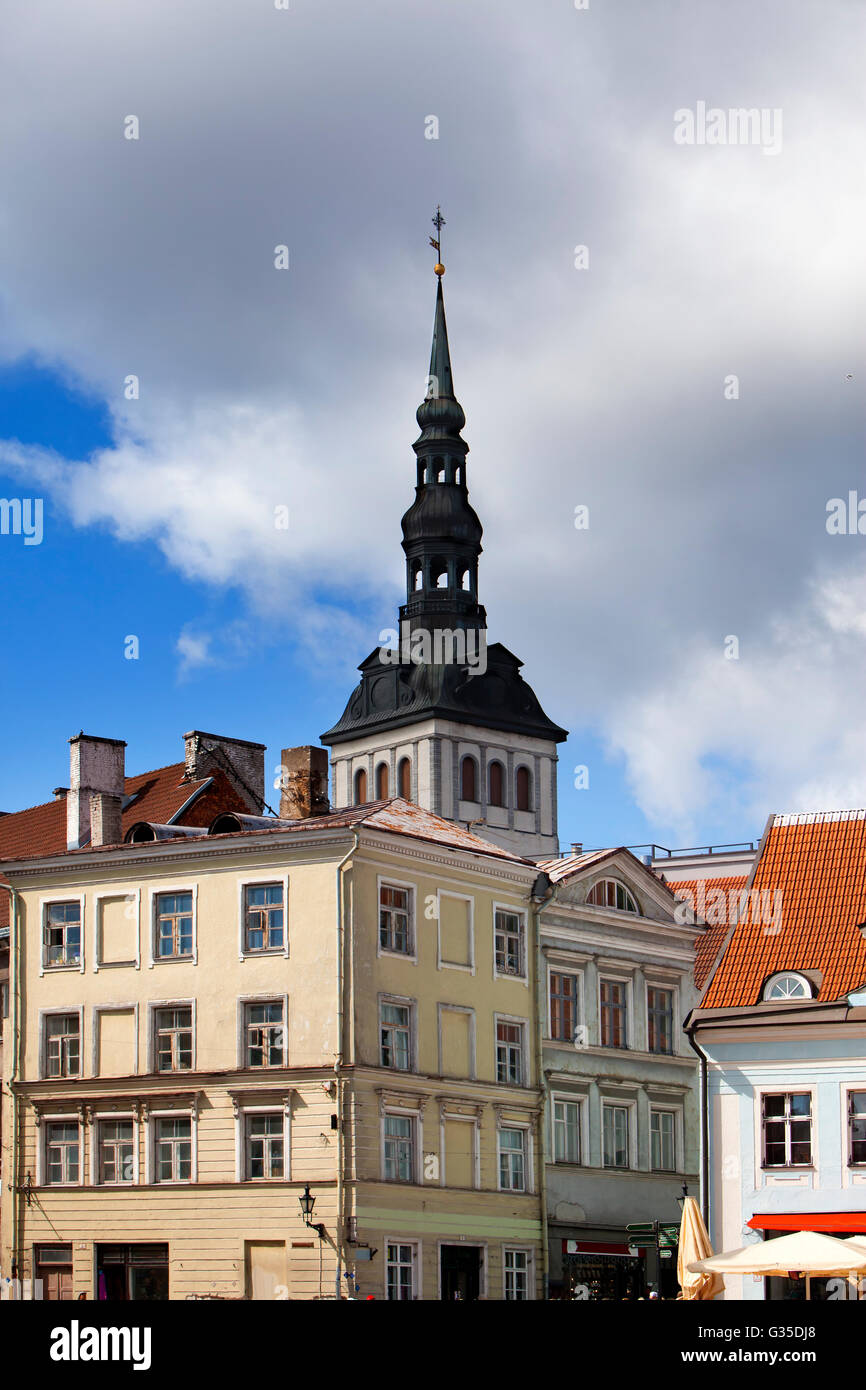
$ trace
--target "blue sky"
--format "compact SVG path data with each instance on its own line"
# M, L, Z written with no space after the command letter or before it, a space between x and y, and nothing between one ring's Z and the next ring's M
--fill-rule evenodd
M67 738L80 730L126 738L131 772L177 759L188 727L266 741L272 767L282 746L315 739L341 713L359 663L394 619L403 575L399 519L412 497L414 410L424 394L435 286L426 235L437 202L445 212L445 291L457 394L467 414L469 493L486 529L479 583L492 637L516 652L548 715L573 732L560 757L560 841L714 843L757 837L769 813L866 805L866 718L852 694L866 685L866 536L827 534L827 502L863 486L866 281L860 241L866 218L861 64L866 12L841 0L734 0L724 7L627 0L586 10L508 0L441 0L433 26L425 6L382 0L375 25L349 0L277 11L224 0L83 0L75 6L21 7L6 20L0 86L10 138L0 149L4 261L0 291L0 496L45 498L44 543L0 536L5 644L17 666L0 693L7 732L0 809L39 802L67 778ZM698 105L778 111L776 147L677 143L675 113ZM589 767L589 790L574 790L575 765ZM123 659L128 634L140 638L140 660ZM587 505L592 524L577 532L573 509ZM290 507L288 531L273 526L277 505ZM275 269L276 246L290 247L289 270ZM123 395L130 373L141 381L138 400ZM124 136L130 113L140 121L139 140Z

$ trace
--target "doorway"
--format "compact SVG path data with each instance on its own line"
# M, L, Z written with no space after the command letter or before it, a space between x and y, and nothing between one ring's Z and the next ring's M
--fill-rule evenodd
M477 1301L480 1297L483 1247L459 1244L457 1245L441 1245L440 1251L441 1301Z
M287 1262L285 1242L273 1241L246 1241L245 1246L245 1276L246 1298L258 1301L269 1301L285 1298L287 1293Z

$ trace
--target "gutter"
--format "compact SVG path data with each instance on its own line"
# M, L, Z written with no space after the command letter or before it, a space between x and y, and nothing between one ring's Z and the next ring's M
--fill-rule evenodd
M693 1033L696 1023L687 1021L684 1030L692 1048L699 1058L700 1068L700 1206L704 1222L709 1232L709 1118L708 1095L708 1061L707 1056L695 1040Z
M12 1103L11 1128L11 1181L8 1185L12 1194L11 1273L13 1280L18 1274L19 1214L20 1207L19 1180L19 1100L17 1085L20 1078L21 1052L21 1019L20 996L21 987L19 894L11 884L0 881L0 886L10 892L10 1020L12 1065L9 1080L9 1091Z
M530 893L530 913L534 926L532 943L535 967L536 1009L536 1037L537 1077L541 1098L541 1109L539 1119L539 1191L541 1206L542 1238L542 1297L547 1302L549 1298L549 1231L547 1205L546 1160L546 1147L548 1096L548 1086L543 1064L543 1010L546 1006L546 995L542 996L543 973L541 968L540 911L555 895L556 887L548 878L546 890L537 894L538 878ZM540 874L539 879L548 877Z
M345 1153L343 1099L344 1080L342 1075L345 1014L344 1004L345 986L345 923L343 911L343 868L358 849L360 832L357 828L353 833L353 843L336 868L337 1005L337 1037L338 1049L334 1067L337 1111L337 1210L335 1294L337 1300L341 1300L341 1283L344 1247L345 1224L344 1217L344 1187L343 1176Z

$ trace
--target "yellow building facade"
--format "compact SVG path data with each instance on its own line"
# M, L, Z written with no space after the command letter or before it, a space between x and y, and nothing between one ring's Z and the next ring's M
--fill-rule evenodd
M86 1298L533 1298L541 1296L545 1270L541 1097L537 1040L535 867L402 800L251 830L240 816L228 832L89 849L2 865L13 889L10 1011L4 1047L2 1274L41 1280L44 1297Z

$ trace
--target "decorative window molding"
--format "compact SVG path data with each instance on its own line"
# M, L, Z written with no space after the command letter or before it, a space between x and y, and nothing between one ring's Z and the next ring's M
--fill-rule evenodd
M389 876L377 875L377 957L385 956L417 963L417 937L416 884ZM399 890L394 901L383 901L384 890ZM392 944L383 944L383 935L390 943L406 941L406 949L395 948Z
M238 882L238 952L240 961L264 956L289 957L289 874L262 873L261 875L245 876ZM247 943L247 889L263 888L272 885L282 887L282 946L249 949Z
M38 1016L39 1044L39 1075L41 1079L63 1079L67 1077L81 1078L84 1074L83 1066L84 1056L84 1006L71 1006L67 1008L40 1009ZM48 1021L53 1018L74 1017L78 1019L78 1065L75 1071L64 1070L62 1064L59 1070L49 1076L49 1062ZM69 1053L69 1048L55 1045L50 1050L54 1052ZM62 1055L58 1060L63 1063Z
M596 881L587 892L586 901L588 905L642 916L636 899L630 889L620 880L608 877L604 877Z
M40 942L40 958L39 975L65 970L77 970L83 974L85 967L85 894L66 893L39 898ZM75 956L74 947L74 922L66 922L65 927L59 922L49 929L50 911L52 907L58 908L68 904L78 904L79 911L78 926L78 952ZM54 944L49 942L49 930L59 938ZM59 957L52 962L50 958L52 953Z
M179 1074L196 1070L197 1026L196 999L176 999L149 1000L147 1006L146 1069L148 1073L164 1075ZM158 1016L161 1011L178 1010L189 1009L191 1021L191 1054L190 1067L159 1068L159 1049L157 1035L159 1021ZM176 1045L172 1048L173 1055L177 1055L180 1046Z
M198 883L172 883L149 889L149 969L157 965L186 963L196 965L198 961ZM185 954L160 956L158 950L158 905L160 899L174 897L183 894L192 894L191 911L192 920L191 935L191 951Z
M526 912L509 904L493 901L494 942L493 965L493 978L515 980L528 986L529 957Z
M238 1068L263 1073L288 1066L288 1050L289 1002L287 994L258 993L239 997L237 1003L237 1044ZM273 1019L261 1019L262 1045L265 1052L273 1051L272 1035L275 1029L280 1029L282 1060L278 1062L265 1062L261 1065L251 1064L248 1058L248 1041L256 1025L248 1013L253 1007L280 1004L282 1012L281 1020Z

